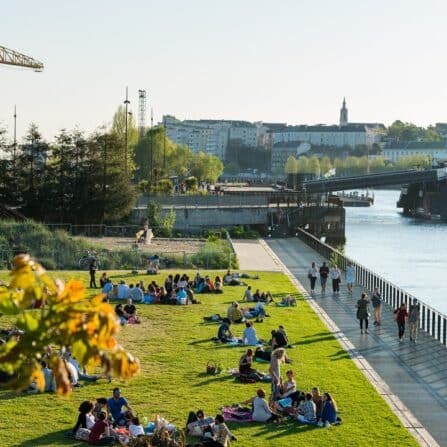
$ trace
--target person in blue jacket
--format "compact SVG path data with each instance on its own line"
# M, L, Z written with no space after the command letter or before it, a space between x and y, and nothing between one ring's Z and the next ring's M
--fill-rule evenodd
M325 425L327 427L334 423L338 421L337 416L337 406L335 401L329 393L323 393L323 404L320 422L319 425L321 426Z

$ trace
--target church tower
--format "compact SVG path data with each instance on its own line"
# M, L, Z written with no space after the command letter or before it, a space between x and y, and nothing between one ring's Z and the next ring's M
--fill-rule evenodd
M339 123L340 127L342 127L348 125L348 110L346 106L346 101L344 97L342 107L340 110L340 119Z

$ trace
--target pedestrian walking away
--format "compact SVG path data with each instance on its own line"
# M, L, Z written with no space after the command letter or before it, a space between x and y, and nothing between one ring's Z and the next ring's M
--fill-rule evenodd
M321 293L324 294L326 289L327 277L328 279L329 273L329 268L326 264L326 262L323 262L323 263L319 270L320 275Z
M413 303L414 304L410 305L408 321L409 325L410 341L416 344L416 343L418 332L420 317L420 306L417 299L415 298L413 299Z
M346 276L347 288L349 293L352 293L355 280L355 269L353 265L349 262L347 267L346 270Z
M97 288L95 274L96 276L97 266L97 262L96 258L93 257L90 262L89 268L90 278L90 288Z
M376 287L375 286L372 296L371 300L373 308L374 316L374 325L378 326L382 325L381 324L382 299L381 294L378 288Z
M311 293L312 294L316 293L315 292L315 288L316 282L318 275L318 270L317 270L315 262L312 262L311 267L308 272L308 277L310 281Z
M366 293L362 293L360 298L357 302L357 319L359 319L361 333L364 334L362 333L368 334L369 312L368 306L370 301L369 302L369 298ZM365 326L365 330L364 331L363 326Z
M332 283L333 293L335 294L339 294L339 288L341 280L341 273L337 265L333 265L330 272Z
M403 302L398 309L394 310L394 311L396 322L398 326L398 333L399 341L402 342L404 337L405 329L405 324L408 317L408 314L406 304Z

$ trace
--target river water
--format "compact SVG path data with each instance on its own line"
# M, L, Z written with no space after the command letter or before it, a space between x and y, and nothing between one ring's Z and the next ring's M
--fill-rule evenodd
M374 206L367 208L346 208L346 239L345 254L369 268L444 314L447 314L447 223L434 222L405 217L401 213L401 209L396 208L396 203L399 197L400 191L390 190L374 190L375 201Z

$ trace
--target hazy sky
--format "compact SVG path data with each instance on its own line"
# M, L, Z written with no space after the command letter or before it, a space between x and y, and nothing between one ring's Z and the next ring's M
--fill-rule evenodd
M115 109L123 100L125 86L129 85L131 108L137 113L137 89L146 89L156 122L165 114L172 114L180 118L215 118L257 120L296 123L336 123L342 99L346 95L350 121L379 121L388 124L397 118L423 125L447 120L447 64L445 55L447 40L447 0L228 0L224 1L204 0L75 0L15 0L2 3L0 44L32 56L44 62L46 70L42 73L0 65L0 122L11 130L14 103L18 109L18 131L20 136L31 121L37 122L46 137L51 139L60 128L72 128L77 124L88 131L110 121Z

